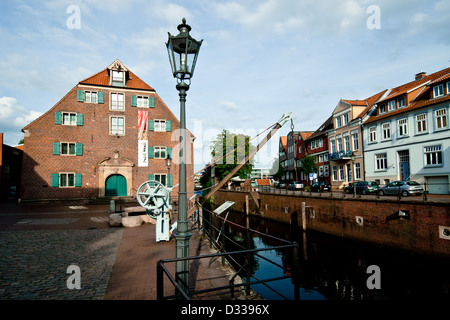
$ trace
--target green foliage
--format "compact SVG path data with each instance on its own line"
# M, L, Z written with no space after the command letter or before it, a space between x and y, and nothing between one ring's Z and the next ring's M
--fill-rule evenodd
M308 155L307 154L304 158L300 159L300 171L308 175L311 173L312 173L316 172L317 168L315 161L315 157Z

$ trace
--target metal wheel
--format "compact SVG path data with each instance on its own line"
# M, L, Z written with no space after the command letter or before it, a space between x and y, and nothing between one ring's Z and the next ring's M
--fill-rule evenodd
M164 206L169 207L169 201L170 193L163 184L157 181L151 180L145 182L138 188L137 195L137 199L139 203L142 207L146 208L152 217L158 216L162 211Z

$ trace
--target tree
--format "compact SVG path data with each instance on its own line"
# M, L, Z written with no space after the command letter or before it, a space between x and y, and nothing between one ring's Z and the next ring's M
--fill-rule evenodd
M279 181L284 179L286 171L285 169L281 164L279 160L280 159L274 159L271 170L270 172L271 172L274 179Z
M212 141L211 149L211 153L214 161L217 161L215 165L215 176L220 181L235 168L238 164L242 164L245 160L245 159L255 147L249 143L250 137L243 134L232 133L224 129L221 133L217 135L216 139ZM239 176L241 178L246 178L251 174L253 167L252 158L246 163L245 163L235 176ZM211 176L211 169L205 171L205 183L209 174Z
M315 157L308 155L307 155L301 159L300 160L300 171L308 175L311 173L312 173L316 172L316 168Z

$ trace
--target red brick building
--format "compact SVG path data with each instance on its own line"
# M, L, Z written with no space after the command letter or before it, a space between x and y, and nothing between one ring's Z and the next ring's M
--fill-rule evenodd
M93 198L109 196L136 196L136 191L142 183L148 180L156 180L170 186L178 185L179 141L179 121L152 88L117 60L104 70L80 82L47 112L24 128L24 150L21 195L22 199L62 199ZM193 135L187 145L187 158L188 196L194 193L193 164ZM173 158L169 176L165 159L169 155ZM173 195L178 194L178 188L174 188Z

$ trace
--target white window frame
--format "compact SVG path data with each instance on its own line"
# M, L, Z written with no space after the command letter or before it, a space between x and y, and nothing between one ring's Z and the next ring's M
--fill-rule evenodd
M424 149L424 166L426 167L430 167L443 166L444 159L443 158L442 146L440 145L434 145L432 146L425 146Z
M113 111L125 111L125 94L120 92L111 92L110 97L110 110ZM123 96L123 100L121 101L120 102L119 96Z
M359 137L358 132L354 132L353 134L352 132L352 143L353 151L359 150L359 139L358 141Z
M149 97L147 96L136 96L136 102L137 107L146 108L150 107L149 106Z
M398 129L398 135L399 137L403 137L408 136L408 118L402 118L397 121Z
M76 154L76 143L72 142L61 142L60 145L60 155L65 156L75 156ZM67 153L64 153L63 150L63 145L67 145ZM70 153L70 145L73 145L73 153Z
M166 130L166 120L156 119L154 121L154 131L157 132L165 132ZM289 153L290 153L289 149L288 152Z
M344 138L344 150L347 152L351 151L350 138L350 136L349 135L345 135Z
M84 91L84 102L87 103L98 103L98 92L94 91ZM95 95L95 100L94 98Z
M371 126L373 127L369 127L369 142L376 142L377 140L377 127L375 126Z
M422 113L415 116L415 120L416 126L415 125L416 131L416 133L420 134L423 133L427 133L428 128L427 123L427 115L426 113Z
M383 114L386 113L386 104L384 103L380 105L379 110L379 114Z
M338 181L338 173L337 166L335 165L333 166L332 167L332 175L333 181Z
M322 166L324 167L324 176L327 177L329 176L329 166L327 165Z
M343 119L342 123L344 124L342 125L347 125L349 121L349 113L344 114L342 115Z
M444 91L443 84L440 84L433 87L433 97L435 98L442 97L444 95Z
M338 128L342 126L342 121L340 116L338 117L336 117L336 128Z
M72 126L76 126L77 124L77 113L73 112L61 112L61 124L63 125ZM65 120L65 115L68 115L69 118L67 123ZM73 115L73 119L72 117Z
M388 102L388 110L389 112L394 110L396 109L395 106L395 100L392 100Z
M447 129L448 125L447 109L446 108L442 108L434 111L435 118L436 130L438 130Z
M109 131L110 135L115 135L124 136L125 134L125 117L123 116L110 116L109 123ZM121 119L123 123L123 126L122 130L120 130L119 119ZM117 128L113 128L113 119L115 119L117 120L117 124L114 126Z
M378 154L375 154L375 171L386 171L387 169L387 153L382 153Z
M357 180L361 180L361 164L359 162L355 162L354 164L355 180L355 181Z
M159 182L165 186L167 186L168 175L164 173L158 173L154 174L154 179Z
M62 172L60 173L59 174L59 187L62 188L75 188L75 173L73 172ZM70 180L69 177L70 176L74 177L72 179L73 185L69 185ZM64 176L66 177L65 186L63 183L62 177Z
M390 122L385 122L387 123L382 123L382 139L385 140L390 140L391 138Z
M344 169L344 165L339 165L338 172L339 181L344 181L345 177Z
M397 104L398 108L400 108L405 107L406 103L406 101L405 97L402 97L397 99Z
M167 155L167 147L163 146L155 146L154 149L154 158L157 159L166 159Z

